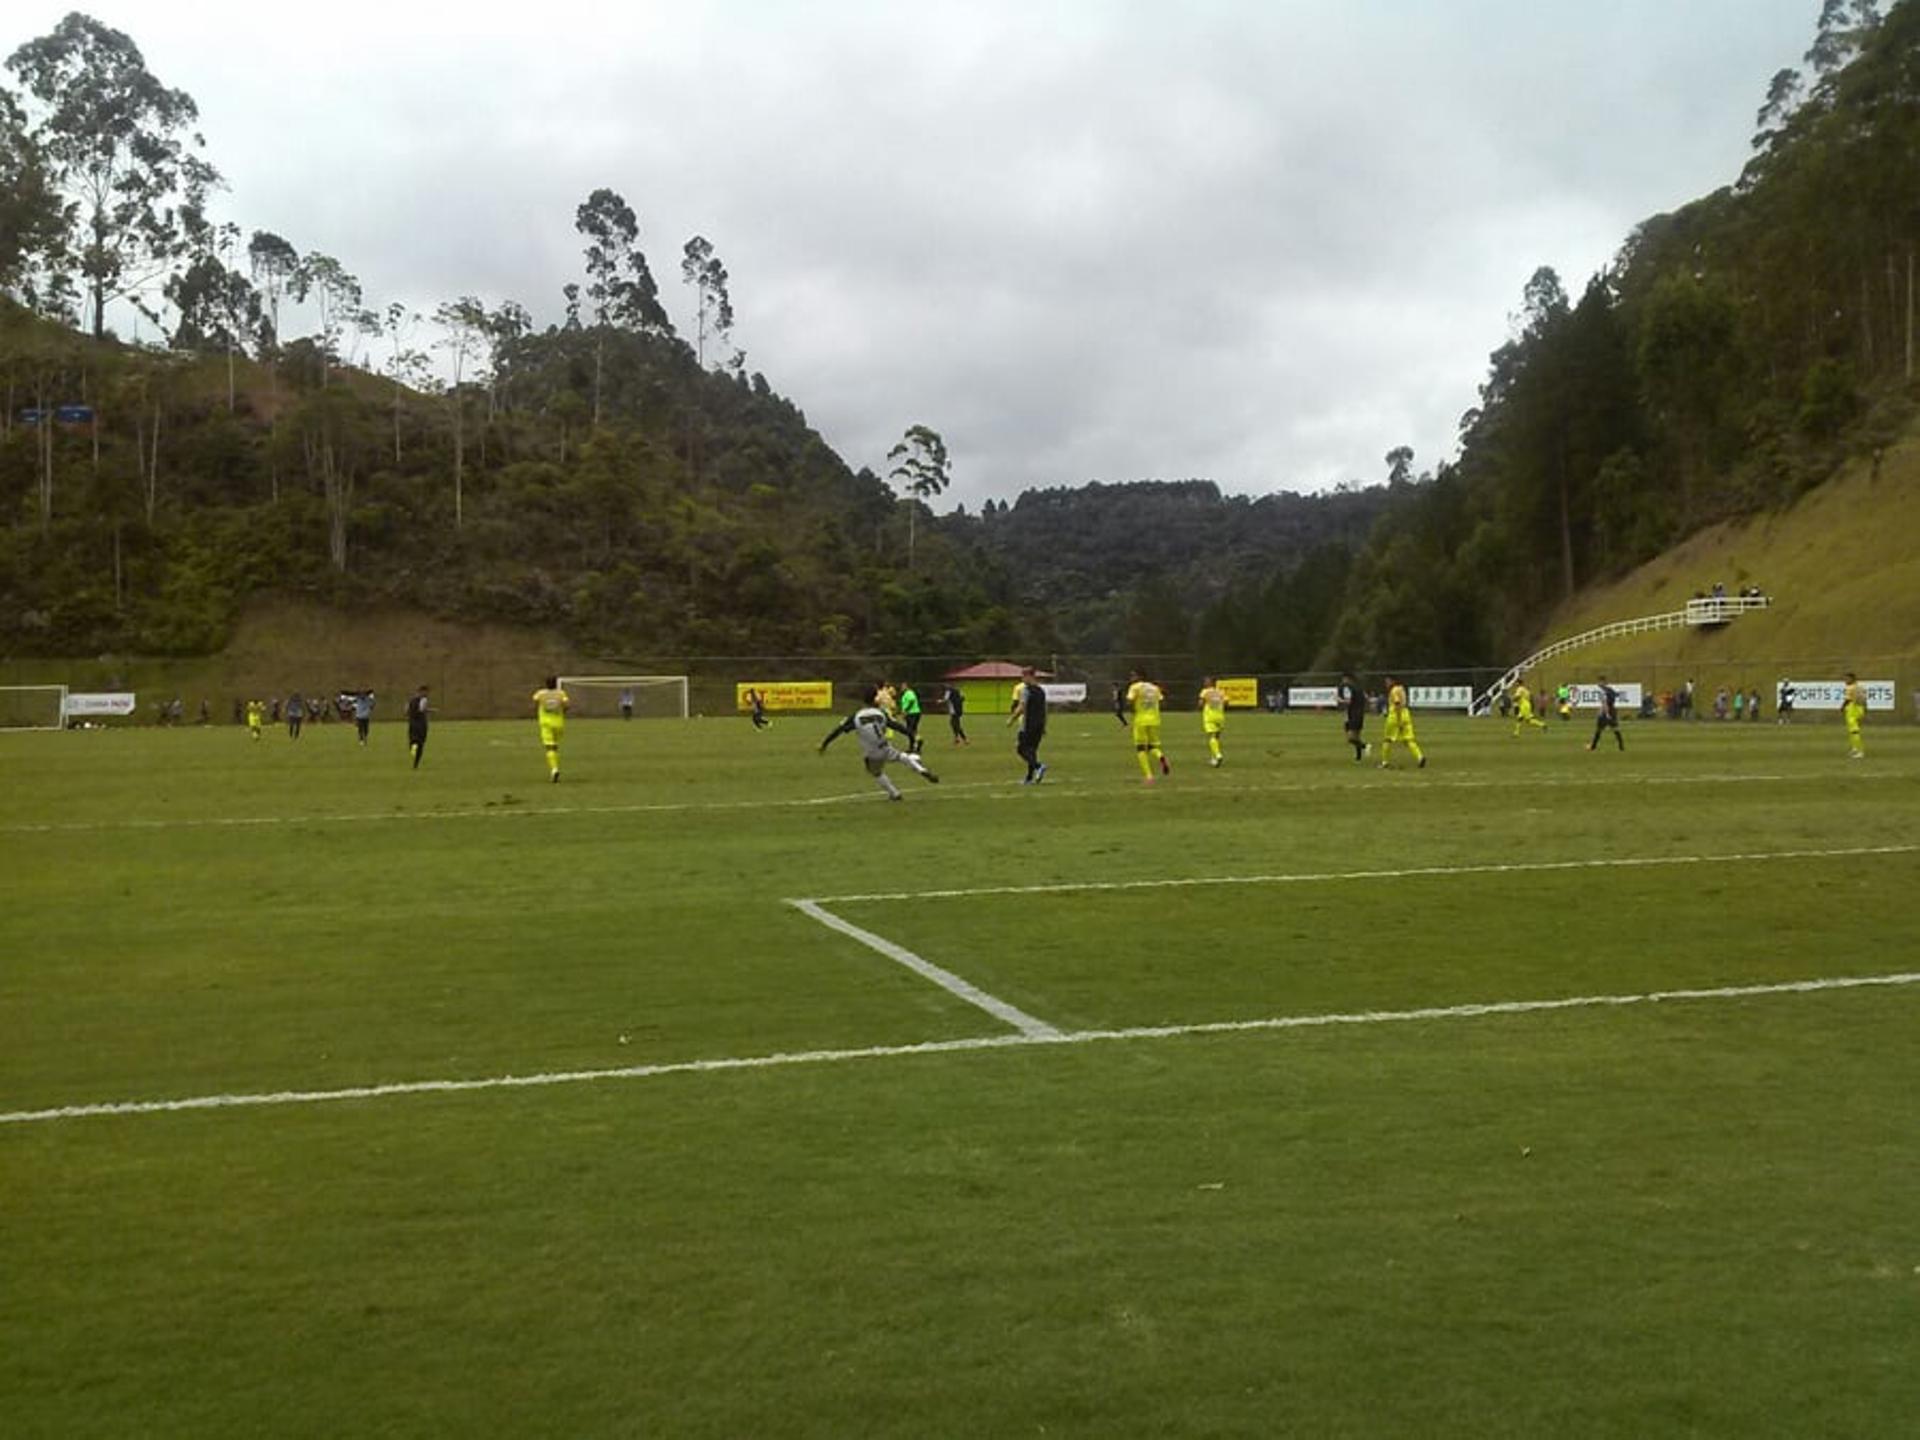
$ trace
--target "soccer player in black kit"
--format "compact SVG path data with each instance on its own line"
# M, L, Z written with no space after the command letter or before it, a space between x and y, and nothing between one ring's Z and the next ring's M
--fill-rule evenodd
M408 738L413 768L419 768L429 728L429 713L428 686L421 685L407 703L405 715L408 728Z
M1356 763L1364 759L1370 747L1362 738L1366 709L1366 697L1364 688L1358 685L1351 674L1343 674L1339 694L1344 710L1344 731L1347 743L1352 745Z
M1600 694L1599 711L1594 734L1587 748L1589 752L1596 750L1602 734L1607 730L1611 729L1619 749L1624 752L1624 741L1619 725L1617 710L1618 693L1608 683L1603 674L1597 681Z
M1033 667L1024 667L1022 673L1022 682L1016 690L1008 721L1009 726L1018 720L1020 727L1016 742L1016 751L1028 768L1023 784L1038 784L1044 777L1048 767L1038 759L1038 751L1045 734L1047 705L1045 689L1038 683Z

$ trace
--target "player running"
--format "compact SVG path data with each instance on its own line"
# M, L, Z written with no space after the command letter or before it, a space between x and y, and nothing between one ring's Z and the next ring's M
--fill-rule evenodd
M922 702L910 681L902 689L899 700L901 721L909 738L908 751L917 754L921 752L922 744L918 734L923 714Z
M1514 715L1511 736L1516 739L1521 733L1523 725L1546 729L1546 721L1535 713L1532 694L1523 677L1515 681L1511 694Z
M971 744L964 728L964 718L965 698L963 692L956 686L949 685L945 689L945 698L954 745L959 746Z
M1037 680L1035 670L1031 666L1022 668L1022 681L1016 688L1007 723L1020 725L1016 740L1016 752L1028 767L1022 784L1031 785L1041 783L1047 772L1048 766L1039 760L1038 752L1045 735L1047 716L1047 699L1045 690Z
M258 700L248 700L245 713L251 740L258 741L262 738L262 728L266 711L265 703Z
M1604 732L1611 728L1619 750L1624 751L1624 739L1620 729L1617 709L1618 693L1608 682L1606 676L1600 675L1597 682L1600 695L1599 711L1593 736L1586 748L1590 752L1595 751Z
M1210 766L1220 768L1224 760L1221 741L1226 713L1227 699L1225 692L1218 684L1216 677L1207 676L1199 695L1203 731L1210 753Z
M408 739L413 769L419 769L428 735L430 710L427 685L422 684L407 702L405 714L408 728Z
M1131 671L1131 682L1126 693L1127 706L1131 714L1132 736L1144 783L1150 786L1155 783L1151 761L1157 761L1161 774L1170 775L1170 764L1162 749L1160 736L1162 692L1140 669Z
M895 720L877 703L879 692L876 687L866 687L862 693L864 706L828 734L819 746L819 753L824 754L828 747L843 734L853 733L861 746L864 766L890 801L901 801L904 797L883 768L890 762L904 764L930 783L938 783L938 778L915 753L898 749L888 738L889 730L911 738L907 727Z
M1864 689L1858 681L1855 672L1848 671L1846 675L1843 696L1843 713L1850 750L1849 759L1864 759L1864 746L1862 728L1867 708Z
M749 707L751 723L756 730L768 729L771 723L766 715L764 694L756 687L749 687L745 693L745 699Z
M1364 741L1362 734L1367 711L1366 695L1363 687L1358 684L1350 673L1344 673L1337 693L1344 711L1344 733L1346 742L1353 747L1355 763L1361 762L1370 751L1370 745Z
M1405 688L1396 678L1388 676L1386 680L1388 691L1387 710L1384 725L1381 768L1389 768L1393 747L1396 742L1403 742L1417 761L1417 768L1424 768L1427 761L1414 735L1414 724Z
M550 774L550 782L558 784L560 778L560 764L559 747L564 734L566 717L571 703L569 694L561 688L557 676L548 676L542 688L533 692L532 700L536 710L540 741Z

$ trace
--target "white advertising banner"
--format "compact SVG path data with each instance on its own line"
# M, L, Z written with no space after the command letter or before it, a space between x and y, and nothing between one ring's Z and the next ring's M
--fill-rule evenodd
M1623 682L1612 686L1616 693L1618 708L1623 712L1638 712L1643 702L1643 685L1636 682ZM1572 705L1577 709L1597 710L1600 706L1601 692L1598 684L1576 684L1570 687Z
M1779 700L1781 689L1790 684L1794 687L1793 704L1795 710L1837 711L1843 708L1845 684L1842 680L1803 681L1791 680L1776 684L1776 706ZM1896 682L1889 680L1861 682L1869 711L1893 711L1896 707Z
M1455 709L1466 710L1470 708L1474 698L1471 686L1408 686L1408 705L1414 709Z
M1287 704L1289 708L1333 708L1339 705L1338 686L1314 686L1310 687L1291 687L1287 692Z
M1083 683L1043 683L1041 687L1050 705L1083 704L1087 695L1087 686Z
M64 716L129 716L135 713L136 697L135 693L68 693L64 707Z

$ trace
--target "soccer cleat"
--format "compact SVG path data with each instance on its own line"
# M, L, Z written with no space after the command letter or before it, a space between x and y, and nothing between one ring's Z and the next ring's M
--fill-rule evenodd
M1418 761L1417 768L1423 769L1426 768L1428 758L1423 755Z
M922 768L921 772L922 776L928 783L939 784L939 776L930 770Z
M1365 742L1362 747L1362 753L1363 757L1372 753L1372 747L1370 742Z
M1043 780L1047 772L1048 767L1044 762L1037 765L1033 779L1033 783L1038 784Z
M1378 763L1378 768L1384 769L1389 768L1389 761L1383 760Z
M893 802L902 801L904 797L902 793L895 791L887 796L889 802Z
M1159 764L1160 770L1163 775L1170 775L1170 764L1167 757L1162 753L1159 757Z
M556 769L551 774L550 783L558 784L560 780L560 772Z
M1223 764L1223 757L1215 756L1210 761L1211 767L1218 768Z

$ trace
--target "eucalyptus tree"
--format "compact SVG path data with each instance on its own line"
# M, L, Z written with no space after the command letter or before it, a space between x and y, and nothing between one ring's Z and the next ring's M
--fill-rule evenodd
M51 162L37 135L28 126L26 113L11 92L0 85L0 292L14 295L32 308L58 311L64 307L48 301L59 294L65 278L63 264L68 208L52 182Z
M887 454L892 465L887 478L899 483L908 501L909 527L908 569L914 566L918 511L920 504L937 496L950 485L950 458L944 440L937 432L922 424L914 424L907 429L902 438Z
M279 400L277 384L281 346L280 304L292 291L301 268L299 252L291 243L274 232L254 231L248 246L249 271L261 297L262 311L259 324L260 352L267 363L269 384L269 469L271 498L278 500L279 452L278 438Z
M463 296L437 307L433 319L442 332L434 347L446 353L451 363L451 374L448 392L452 410L454 437L454 514L456 529L463 524L465 428L465 400L463 388L470 363L476 367L489 356L492 333L488 313L480 300L472 296Z
M596 189L576 211L576 228L588 241L584 254L588 281L584 291L592 303L595 334L592 417L595 427L601 422L606 338L610 330L623 329L641 333L672 334L672 326L659 300L658 289L639 243L639 223L634 211L622 197L609 188Z
M359 326L366 314L360 282L334 258L319 252L312 252L302 258L292 277L291 290L294 299L303 303L311 297L317 305L320 324L319 349L322 366L322 388L328 388L332 365L341 358L339 345L349 326Z
M104 336L104 310L114 300L134 296L170 272L186 253L195 230L204 223L204 200L220 176L199 154L204 142L192 128L198 118L195 103L184 91L168 88L152 75L132 38L76 11L67 15L50 33L20 46L6 62L34 104L51 183L67 203L71 227L69 245L90 302L92 334Z
M224 351L227 362L228 413L236 408L235 354L245 350L245 336L258 331L261 317L261 296L251 281L234 267L239 227L227 224L208 230L190 265L170 277L164 291L177 316L171 342L174 349L193 351Z
M683 280L696 291L696 360L704 370L704 348L709 331L722 343L730 339L734 318L730 296L728 272L713 250L711 243L697 234L685 243L681 268Z

